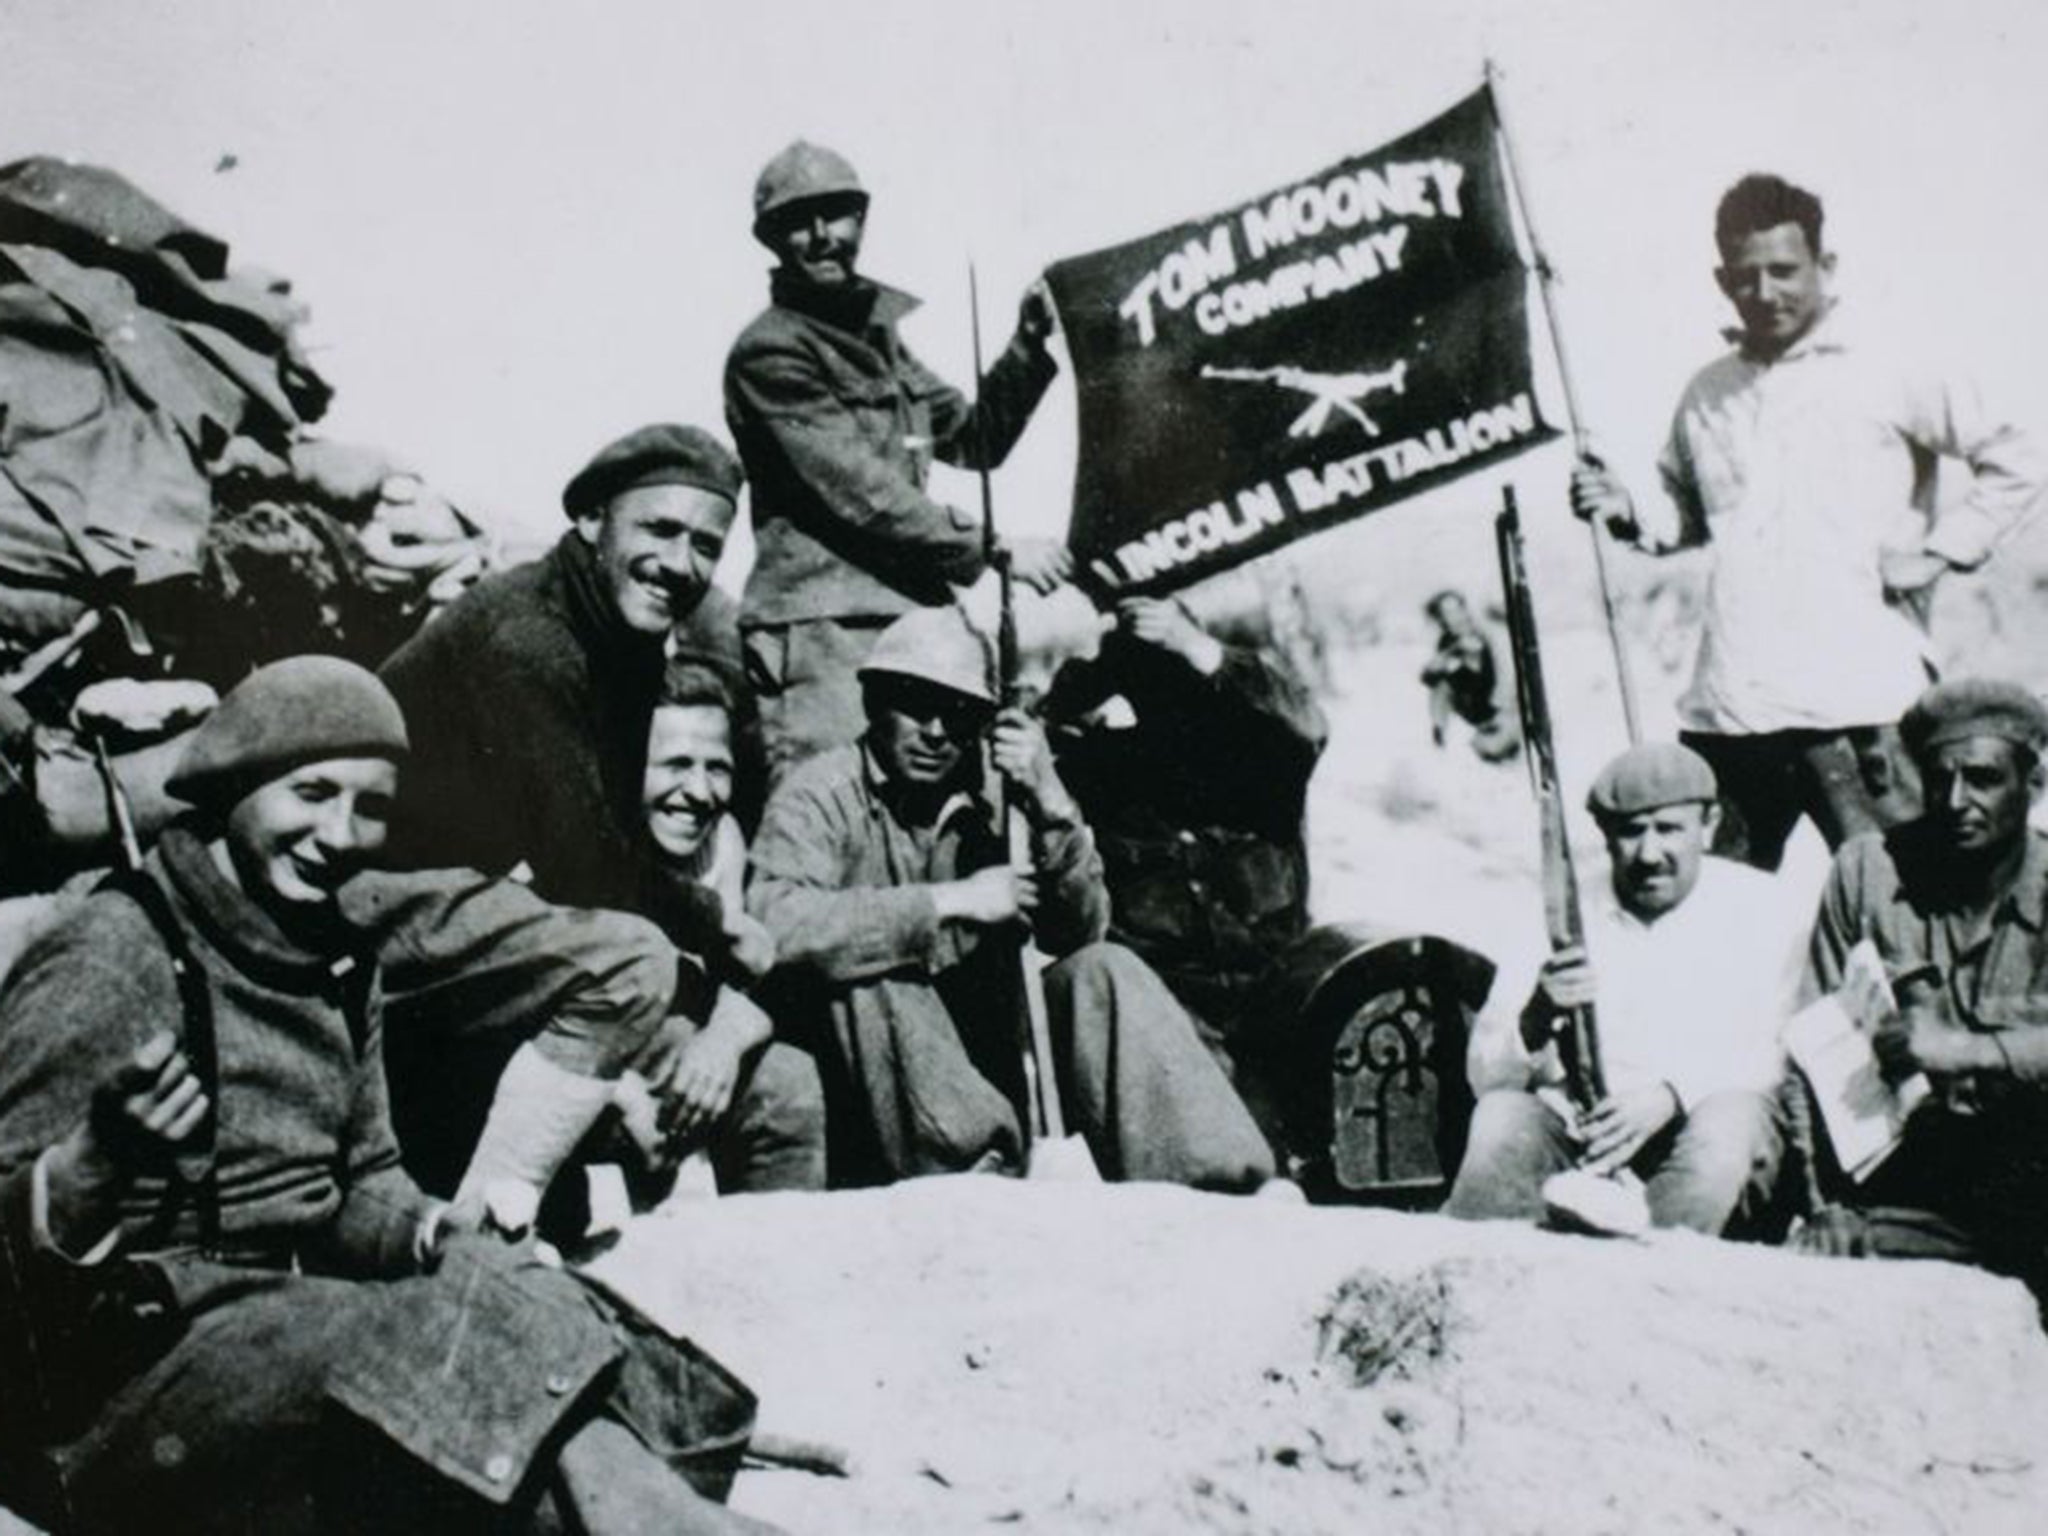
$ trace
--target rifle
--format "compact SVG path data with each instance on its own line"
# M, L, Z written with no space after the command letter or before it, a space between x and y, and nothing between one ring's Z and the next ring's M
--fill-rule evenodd
M114 769L104 736L95 730L91 737L96 766L105 799L109 829L115 840L122 867L131 874L141 872L143 856L129 801Z
M1552 953L1584 946L1584 928L1556 764L1551 719L1543 678L1515 490L1507 484L1496 523L1496 535L1527 764L1540 818L1542 871L1546 925ZM1556 1036L1570 1097L1583 1112L1607 1097L1594 1013L1589 1003L1567 1011L1558 1023Z
M1019 942L1017 963L1024 1013L1023 1063L1034 1139L1048 1147L1068 1139L1058 1089L1043 987L1028 934ZM1013 575L1009 555L996 537L991 478L986 451L977 454L984 561L998 576L999 614L995 663L998 706L1011 708L1019 702L1018 657ZM1013 803L1007 780L999 776L995 788L995 816L1006 840L1011 867L1030 868L1033 858L1030 829L1023 811ZM973 361L978 393L983 367L977 277L970 263L969 274Z

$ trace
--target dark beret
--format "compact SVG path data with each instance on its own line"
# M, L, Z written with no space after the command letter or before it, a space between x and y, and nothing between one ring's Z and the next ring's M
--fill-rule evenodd
M638 429L604 447L565 485L561 503L571 519L599 512L614 497L629 489L662 484L693 486L736 502L745 477L737 457L712 435L696 427L660 423Z
M373 757L400 760L409 750L403 712L377 676L353 662L330 656L297 656L263 666L233 688L193 734L165 787L173 796L199 806L219 807L301 765L340 758Z
M1903 745L1915 759L1922 759L1936 746L1973 736L1986 736L2006 740L2039 754L2048 738L2048 713L2037 696L2019 683L1989 678L1967 678L1937 684L1925 691L1900 720L1900 734Z
M1598 774L1587 796L1587 807L1598 819L1622 817L1668 806L1690 803L1712 803L1718 799L1718 787L1710 766L1698 754L1676 742L1651 742L1633 746L1609 762Z

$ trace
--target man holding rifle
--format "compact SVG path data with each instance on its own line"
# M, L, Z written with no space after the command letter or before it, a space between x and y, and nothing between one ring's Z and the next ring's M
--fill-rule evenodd
M1769 880L1755 872L1705 853L1717 820L1715 779L1703 759L1681 745L1657 743L1630 748L1602 769L1587 799L1611 858L1610 899L1592 904L1586 946L1554 953L1545 963L1516 1029L1483 1030L1474 1038L1469 1069L1479 1098L1466 1155L1444 1212L1464 1219L1542 1217L1546 1179L1575 1166L1600 1175L1629 1170L1643 1178L1651 1222L1719 1234L1738 1210L1759 1208L1769 1196L1781 1152L1776 1093L1784 1069L1779 1037L1791 959ZM1562 1016L1596 1003L1607 1094L1582 1113L1565 1098L1555 1044Z
M885 629L859 672L867 724L863 740L801 763L773 792L754 849L750 907L777 942L778 1017L813 1030L827 1089L833 1183L869 1183L934 1172L1020 1169L1024 1156L1022 1051L1016 1027L1017 948L996 938L1025 921L1052 962L1043 976L1060 1088L1069 1114L1106 1177L1249 1191L1274 1173L1267 1144L1161 980L1132 953L1103 941L1109 905L1093 837L1054 768L1042 727L1020 708L997 709L986 646L956 607L914 610ZM1033 869L1014 868L987 808L980 737L990 733L990 758L1030 827Z

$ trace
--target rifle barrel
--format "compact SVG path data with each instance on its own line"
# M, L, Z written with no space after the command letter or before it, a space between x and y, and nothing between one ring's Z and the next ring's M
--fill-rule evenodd
M1584 925L1556 761L1551 717L1546 693L1514 488L1507 484L1495 526L1528 769L1539 813L1543 890L1547 934L1552 952L1584 946ZM1560 1043L1571 1097L1585 1109L1607 1096L1593 1010L1590 1005L1570 1010Z

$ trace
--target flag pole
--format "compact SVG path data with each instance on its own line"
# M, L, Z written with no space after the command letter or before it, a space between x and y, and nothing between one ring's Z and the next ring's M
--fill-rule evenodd
M1503 106L1502 74L1491 58L1486 59L1483 75L1490 89L1490 102L1501 144L1509 189L1530 245L1542 303L1553 346L1576 455L1583 460L1593 458L1591 440L1579 410L1554 291L1554 273L1536 227L1522 183L1513 142ZM1619 621L1607 555L1608 533L1597 516L1588 521L1604 617L1613 655L1626 729L1632 746L1643 739L1633 673Z

